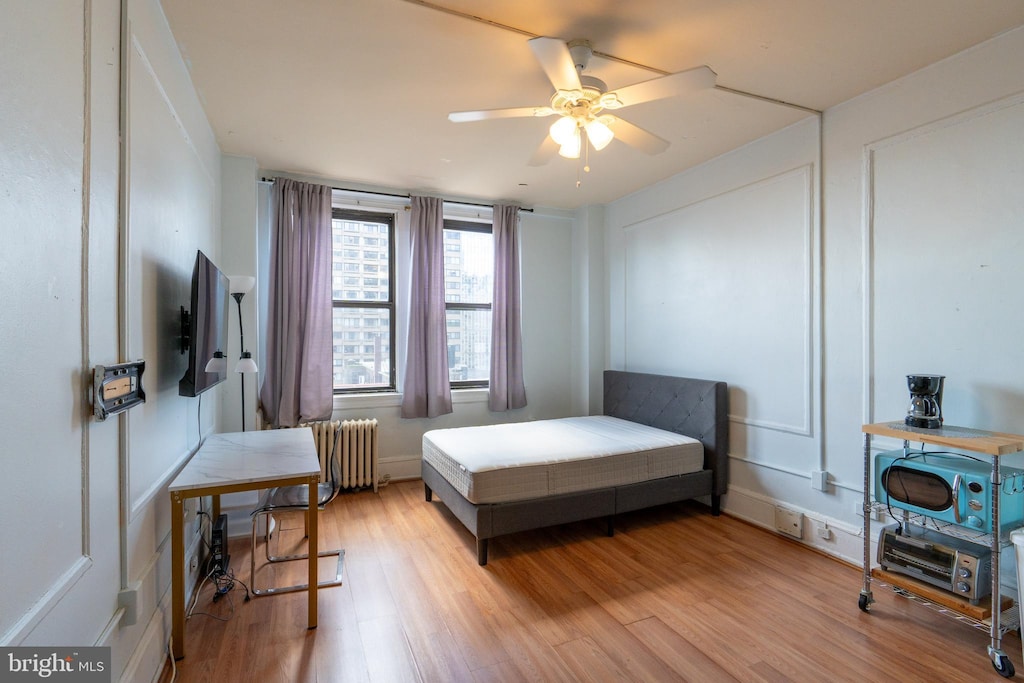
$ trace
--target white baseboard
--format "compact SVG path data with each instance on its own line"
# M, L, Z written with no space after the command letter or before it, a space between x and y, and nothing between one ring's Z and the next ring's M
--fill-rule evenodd
M802 509L784 501L775 500L759 493L731 486L723 501L723 510L728 514L781 535L775 528L775 510L777 506L801 513L803 517L800 542L846 562L859 566L863 564L863 530L840 521L828 518L817 512ZM817 531L822 527L829 529L828 538L822 538ZM872 545L872 557L875 550ZM785 535L788 539L794 537Z
M422 457L418 454L395 457L380 460L379 465L382 477L395 481L418 479L422 477Z

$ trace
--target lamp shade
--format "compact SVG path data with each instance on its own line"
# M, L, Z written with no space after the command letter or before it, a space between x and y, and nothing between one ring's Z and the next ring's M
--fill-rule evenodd
M602 150L611 142L614 137L613 131L604 123L598 118L587 123L585 127L587 136L594 148L598 151Z
M246 294L251 291L255 284L255 278L252 276L229 276L230 294Z
M579 138L577 123L575 119L565 115L550 126L549 131L551 138L557 143L562 146L570 144L573 138Z
M258 372L258 368L257 365L253 359L250 352L244 351L235 367L235 372L246 374L250 374Z
M572 136L562 143L559 151L559 155L566 158L575 159L579 159L581 148L581 136L578 128L574 128Z
M208 361L205 367L205 372L210 373L215 373L219 374L227 372L227 360L225 354L219 350L214 352L213 356Z

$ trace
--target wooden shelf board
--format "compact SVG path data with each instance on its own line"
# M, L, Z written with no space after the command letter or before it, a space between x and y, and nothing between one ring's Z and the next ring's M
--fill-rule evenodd
M972 605L970 601L957 595L917 580L912 577L887 571L879 567L874 567L871 572L873 578L892 586L903 589L933 603L937 604L979 621L983 621L991 618L991 600L988 596L977 605ZM1009 596L1001 595L1001 613L1013 606L1013 600Z
M1024 450L1024 436L1012 434L994 432L947 425L937 429L926 429L907 426L901 421L862 425L862 432L913 442L921 442L996 456L1010 454Z

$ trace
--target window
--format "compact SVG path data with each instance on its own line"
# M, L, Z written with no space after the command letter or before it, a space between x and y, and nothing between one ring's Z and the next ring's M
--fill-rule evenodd
M334 392L395 391L394 335L395 303L391 273L394 261L394 215L335 208L332 221L334 242L349 245L359 245L358 249L347 248L334 251L333 270L348 273L373 272L373 277L345 276L340 284L335 278L332 296L333 300ZM356 339L363 340L360 344L350 343Z
M444 225L446 320L448 347L449 378L453 388L481 387L488 385L490 368L491 314L493 279L493 240L491 224L446 219Z

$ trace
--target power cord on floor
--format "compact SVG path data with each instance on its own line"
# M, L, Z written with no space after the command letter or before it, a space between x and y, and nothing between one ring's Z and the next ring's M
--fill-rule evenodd
M225 572L218 567L214 567L205 574L202 581L195 591L192 603L186 613L186 621L194 615L206 616L221 621L228 621L234 614L234 604L230 594L236 583L241 585L245 591L244 603L251 599L251 594L248 586L234 575L233 571L229 570ZM198 612L194 611L200 594L207 582L211 582L215 587L215 591L211 601L216 603L227 595L230 607L230 611L227 617L223 617L207 612Z
M212 579L217 589L213 597L213 602L217 602L222 597L230 592L234 587L236 583L240 584L245 590L245 596L244 601L248 602L251 598L250 590L246 584L235 576L233 571L229 567L227 571L215 570Z
M173 683L176 677L176 666L173 651L173 634L171 634L168 639L168 655L171 667L171 676L167 683Z

